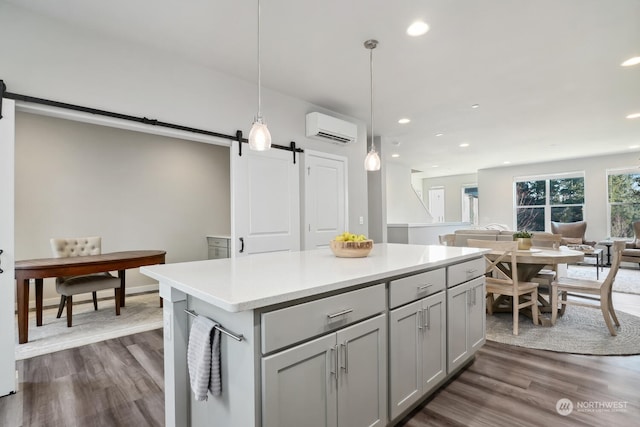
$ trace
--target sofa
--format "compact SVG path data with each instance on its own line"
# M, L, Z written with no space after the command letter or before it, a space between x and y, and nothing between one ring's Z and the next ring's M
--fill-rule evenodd
M472 239L496 241L513 241L513 237L514 231L478 229L462 229L454 231L452 239L454 246L467 246L467 240Z
M638 263L640 267L640 220L633 223L635 235L634 241L626 243L626 248L622 251L621 261L626 262Z

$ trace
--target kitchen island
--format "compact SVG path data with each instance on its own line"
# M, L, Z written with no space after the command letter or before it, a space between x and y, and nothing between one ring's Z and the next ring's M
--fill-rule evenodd
M327 249L296 252L268 253L235 258L170 264L142 268L141 272L159 281L164 308L165 411L167 426L327 426L385 426L394 423L423 400L448 378L467 364L484 341L485 310L483 249L457 247L392 244L377 244L367 258L337 258ZM209 317L231 334L222 336L221 347L222 394L202 402L193 400L189 385L186 357L191 314Z

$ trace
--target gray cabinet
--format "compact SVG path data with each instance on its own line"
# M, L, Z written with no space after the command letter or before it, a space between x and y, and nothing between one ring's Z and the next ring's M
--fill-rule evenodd
M391 311L389 316L390 354L389 368L390 378L390 416L392 420L399 416L416 402L427 394L446 377L446 301L445 292L441 291L435 294Z
M230 258L230 238L225 236L207 236L208 252L208 259Z
M382 426L387 424L386 335L386 316L383 314L305 343L263 358L262 363L262 427L335 426L339 427Z
M480 277L448 289L447 294L447 340L448 344L447 355L447 370L451 373L466 363L485 342L485 309L486 303L484 278Z

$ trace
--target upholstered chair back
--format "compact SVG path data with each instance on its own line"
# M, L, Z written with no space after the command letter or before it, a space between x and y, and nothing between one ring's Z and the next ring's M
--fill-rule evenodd
M54 238L50 239L51 248L55 258L61 258L94 255L101 255L101 237L80 237L78 238Z
M580 221L568 223L562 223L551 221L551 230L553 234L561 234L563 238L562 244L588 244L595 245L595 242L589 242L585 241L585 236L587 225L586 221Z
M637 248L640 248L640 221L636 221L632 223L634 231L635 237L634 243Z

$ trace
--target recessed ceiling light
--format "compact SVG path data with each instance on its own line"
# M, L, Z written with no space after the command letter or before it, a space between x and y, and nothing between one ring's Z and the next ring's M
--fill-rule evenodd
M628 66L632 66L640 64L640 56L636 56L628 59L621 63L621 66L627 67Z
M437 137L443 136L443 133L438 133L434 135Z
M411 120L407 118L402 118L398 120L398 123L401 124L406 124L410 122Z
M438 165L432 165L432 168L437 168L440 166Z
M469 143L463 143L459 144L459 147L468 147L469 145Z
M400 155L396 153L395 153L390 157L396 158L400 157Z
M633 145L629 146L629 149L635 149L640 148L640 145Z
M510 161L504 161L503 164L509 164L512 162Z
M630 114L625 118L631 119L640 118L640 113L632 113L634 114Z
M474 109L479 108L479 104L474 104L470 106Z
M428 24L422 21L416 21L409 26L406 31L408 35L415 37L423 35L428 32L429 28Z

